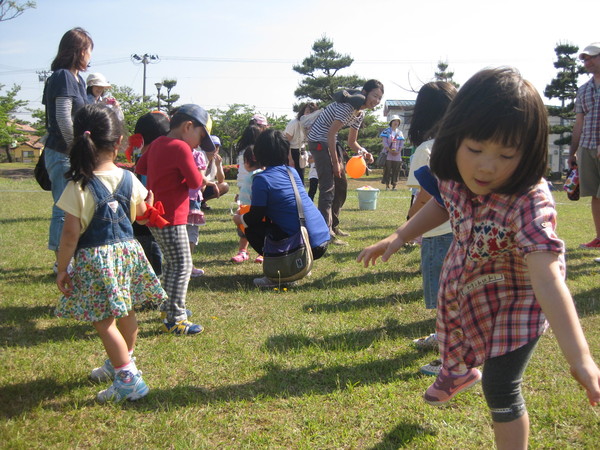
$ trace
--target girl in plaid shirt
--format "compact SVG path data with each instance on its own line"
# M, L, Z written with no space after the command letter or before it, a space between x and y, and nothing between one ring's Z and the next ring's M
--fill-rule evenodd
M579 322L572 298L564 280L564 243L555 235L556 213L553 199L542 177L547 167L548 122L544 105L536 89L512 68L484 69L471 78L459 91L445 115L432 150L430 165L436 180L425 166L416 173L419 181L434 196L417 214L390 236L363 250L356 259L367 267L380 257L385 262L408 241L449 219L453 230L454 239L446 257L440 278L437 325L443 367L435 383L428 388L424 396L426 402L433 405L443 405L458 393L482 381L483 391L490 409L498 448L528 448L529 420L521 390L522 376L539 338L550 322L572 374L585 389L592 406L600 402L600 372L593 360ZM485 363L483 375L476 367Z

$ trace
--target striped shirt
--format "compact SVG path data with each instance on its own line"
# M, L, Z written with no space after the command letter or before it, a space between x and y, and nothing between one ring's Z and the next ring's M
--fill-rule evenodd
M335 120L339 120L345 126L349 126L356 129L359 129L364 118L364 111L355 110L351 104L335 102L326 107L317 118L312 126L308 135L308 140L314 142L327 142L327 135L332 124Z
M579 114L584 114L584 121L579 146L590 149L594 149L600 145L600 85L596 86L593 78L578 89L575 106L575 112Z
M543 333L547 323L532 288L525 257L531 252L553 252L561 255L561 268L564 274L564 243L555 235L556 213L553 199L544 179L524 195L491 194L484 196L474 196L463 184L452 181L441 181L439 186L445 207L449 213L454 239L448 252L441 272L438 302L437 328L441 354L445 365L451 372L462 373L469 368L481 365L486 360L516 350Z

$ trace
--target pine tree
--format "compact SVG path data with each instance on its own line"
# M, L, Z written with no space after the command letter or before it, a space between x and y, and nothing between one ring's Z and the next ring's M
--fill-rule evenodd
M554 67L559 70L556 76L546 87L543 94L549 99L559 99L562 106L547 106L549 116L560 117L560 125L555 125L550 127L550 134L559 134L561 137L553 142L559 146L561 156L559 164L559 171L562 172L564 162L562 156L563 146L570 144L571 140L573 124L573 120L575 116L574 108L578 85L578 77L583 72L582 68L577 62L576 55L578 51L578 47L569 43L558 43L554 50L558 59L554 63Z
M355 75L346 76L337 74L342 70L350 67L354 60L351 56L341 54L334 50L332 41L325 36L323 36L313 43L311 55L303 60L301 64L293 65L293 70L300 74L305 76L293 94L299 99L305 99L327 104L331 102L333 93L343 88L360 88L364 84L366 80Z
M437 66L438 71L434 75L435 81L442 81L447 82L459 89L460 85L453 80L454 72L452 71L448 71L448 66L449 68L448 62L443 61L439 60Z

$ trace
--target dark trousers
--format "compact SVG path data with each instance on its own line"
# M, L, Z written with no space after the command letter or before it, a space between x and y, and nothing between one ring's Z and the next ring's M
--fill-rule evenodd
M292 148L291 153L295 168L299 175L302 182L304 183L304 168L300 168L300 149L296 149Z
M265 237L268 236L275 241L287 238L290 236L283 232L280 227L267 221L265 221L247 228L245 229L245 235L250 245L258 254L263 255ZM311 247L314 260L318 259L323 256L327 248L328 242L326 242L323 246Z
M319 183L318 178L310 178L309 181L309 188L308 195L310 199L314 201L314 198L318 188Z

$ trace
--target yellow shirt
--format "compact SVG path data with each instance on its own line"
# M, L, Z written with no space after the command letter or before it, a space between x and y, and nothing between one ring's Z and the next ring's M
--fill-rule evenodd
M87 188L82 190L79 182L69 181L58 202L57 207L74 216L80 218L81 228L81 234L87 228L93 217L95 209L95 204L93 196ZM124 169L117 168L109 171L95 171L94 174L107 188L111 193L114 192L124 175ZM133 222L136 216L136 205L142 203L147 196L148 191L134 175L130 206L130 220Z

